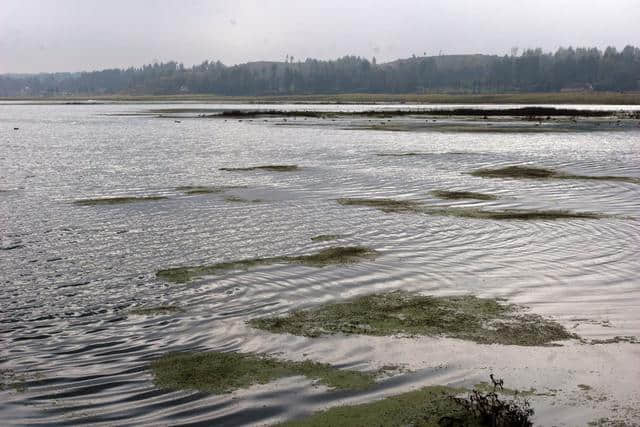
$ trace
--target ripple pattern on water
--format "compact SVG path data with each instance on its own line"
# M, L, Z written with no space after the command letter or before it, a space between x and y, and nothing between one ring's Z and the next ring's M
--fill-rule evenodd
M543 387L567 388L578 380L604 389L613 403L624 405L640 395L630 381L637 377L638 346L620 344L612 347L578 345L544 350L529 363L539 376L520 371L528 354L518 349L504 349L510 357L496 357L485 347L451 341L449 355L434 339L408 340L333 337L326 340L271 335L247 328L245 320L373 292L401 289L442 295L468 293L529 305L537 313L552 316L588 339L640 335L640 204L640 184L613 181L488 179L467 175L474 169L515 165L535 165L574 174L640 177L640 131L626 132L519 134L410 133L276 126L271 123L184 119L181 123L149 117L108 116L103 114L135 110L136 106L38 106L0 105L0 122L21 128L7 134L0 150L0 330L0 368L20 371L26 392L0 391L0 413L8 424L182 424L215 422L228 425L271 423L342 402L361 402L427 384L469 384L486 373L486 366L501 367L506 379L528 388L527 380ZM390 378L372 389L357 393L326 391L301 378L288 378L233 395L217 396L194 392L168 392L154 388L147 365L165 352L188 350L278 352L291 359L311 358L346 368L375 369L396 359L417 372ZM184 284L168 284L154 276L158 269L259 257L307 254L334 246L365 245L380 252L378 259L321 268L279 264L225 272ZM342 197L416 200L428 206L587 211L613 215L599 220L499 221L385 212L370 208L343 206L335 201ZM72 200L106 196L165 196L163 200L108 206L77 206ZM283 174L262 170L228 174L218 168L255 164L297 164L301 169ZM493 194L497 200L440 200L430 194L435 189ZM158 316L130 316L129 309L163 305L178 305L184 312ZM188 185L225 187L221 193L187 195L175 188ZM577 410L560 413L548 408L541 417L553 422L576 415ZM340 234L338 241L310 241L319 234ZM225 197L235 196L262 203L232 203ZM379 153L411 153L415 156L383 156Z

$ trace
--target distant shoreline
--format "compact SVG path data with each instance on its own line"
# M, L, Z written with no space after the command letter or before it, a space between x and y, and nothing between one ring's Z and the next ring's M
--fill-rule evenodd
M551 104L584 105L640 105L640 92L551 92L549 93L515 93L493 94L363 94L358 93L323 95L289 95L267 96L222 96L210 94L150 95L107 95L101 96L89 95L83 96L77 95L65 97L0 97L1 102L19 102L31 104L74 104L147 103L178 103L281 104L291 103L296 104L497 104L546 105Z

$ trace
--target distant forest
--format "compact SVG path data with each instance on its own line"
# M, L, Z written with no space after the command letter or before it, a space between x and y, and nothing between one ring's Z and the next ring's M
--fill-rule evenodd
M431 93L435 92L466 93L541 92L570 91L640 91L640 49L629 45L621 51L609 46L604 52L596 48L560 48L554 53L546 53L539 49L524 50L520 55L515 48L510 55L467 55L417 56L381 64L360 57L348 56L334 60L314 60L297 61L291 56L283 62L254 62L231 66L227 66L218 61L207 61L189 68L177 62L156 63L138 68L112 69L91 72L0 75L0 97L36 96L105 95L160 95L183 94L254 95L325 94L354 93Z

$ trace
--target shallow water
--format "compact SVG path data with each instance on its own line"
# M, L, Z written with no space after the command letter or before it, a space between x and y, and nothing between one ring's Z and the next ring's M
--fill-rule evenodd
M640 184L610 181L485 179L465 174L479 168L529 164L579 175L612 175L640 177L640 130L594 132L498 133L383 132L307 123L303 126L279 126L275 120L253 121L160 118L108 115L140 111L141 105L4 105L0 106L0 302L0 368L23 373L26 391L0 390L0 418L11 424L180 424L215 421L220 424L262 424L295 417L336 404L365 401L428 384L474 385L494 371L511 388L535 389L555 396L535 396L538 424L580 425L601 417L640 423L640 344L623 343L595 345L572 342L562 347L534 348L478 345L449 339L346 337L319 339L273 335L247 328L245 320L376 291L402 289L440 295L470 293L483 297L502 297L557 320L588 340L640 335ZM230 350L266 352L297 360L308 357L342 367L372 369L394 362L414 371L388 379L372 390L355 393L326 391L299 377L223 396L156 390L146 367L153 358L175 350ZM305 254L336 245L366 245L382 253L380 257L358 264L317 268L293 265L260 266L248 271L234 271L184 284L166 283L154 277L158 269L258 257ZM394 213L337 204L338 197L412 199L431 206L588 211L612 215L602 219L500 221ZM77 206L73 200L108 196L164 196L168 199L116 205ZM430 193L434 190L475 191L499 196L493 201L435 199ZM179 305L185 312L167 316L126 316L129 309L163 304ZM225 172L221 168L299 164L296 172L253 171ZM186 186L244 186L213 194L187 195L175 187ZM371 106L295 106L301 108L370 110ZM321 233L344 236L336 241L311 241ZM261 203L233 203L227 196L235 196ZM418 152L418 156L380 156L376 154ZM593 388L587 393L576 385L585 383ZM173 108L179 105L157 105L153 108Z

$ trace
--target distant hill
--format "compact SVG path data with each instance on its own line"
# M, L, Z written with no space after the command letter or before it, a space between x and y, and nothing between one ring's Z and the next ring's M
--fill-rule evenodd
M314 60L278 62L260 61L230 66L208 60L191 68L175 62L157 63L135 68L115 69L78 73L0 74L0 97L49 96L213 94L245 96L364 93L404 94L409 93L454 93L471 94L521 92L600 91L640 91L640 49L628 45L621 52L610 46L603 52L596 48L562 48L554 53L544 53L541 49L525 50L520 56L474 55L453 55L413 57L380 64L360 57L348 56L334 60Z

